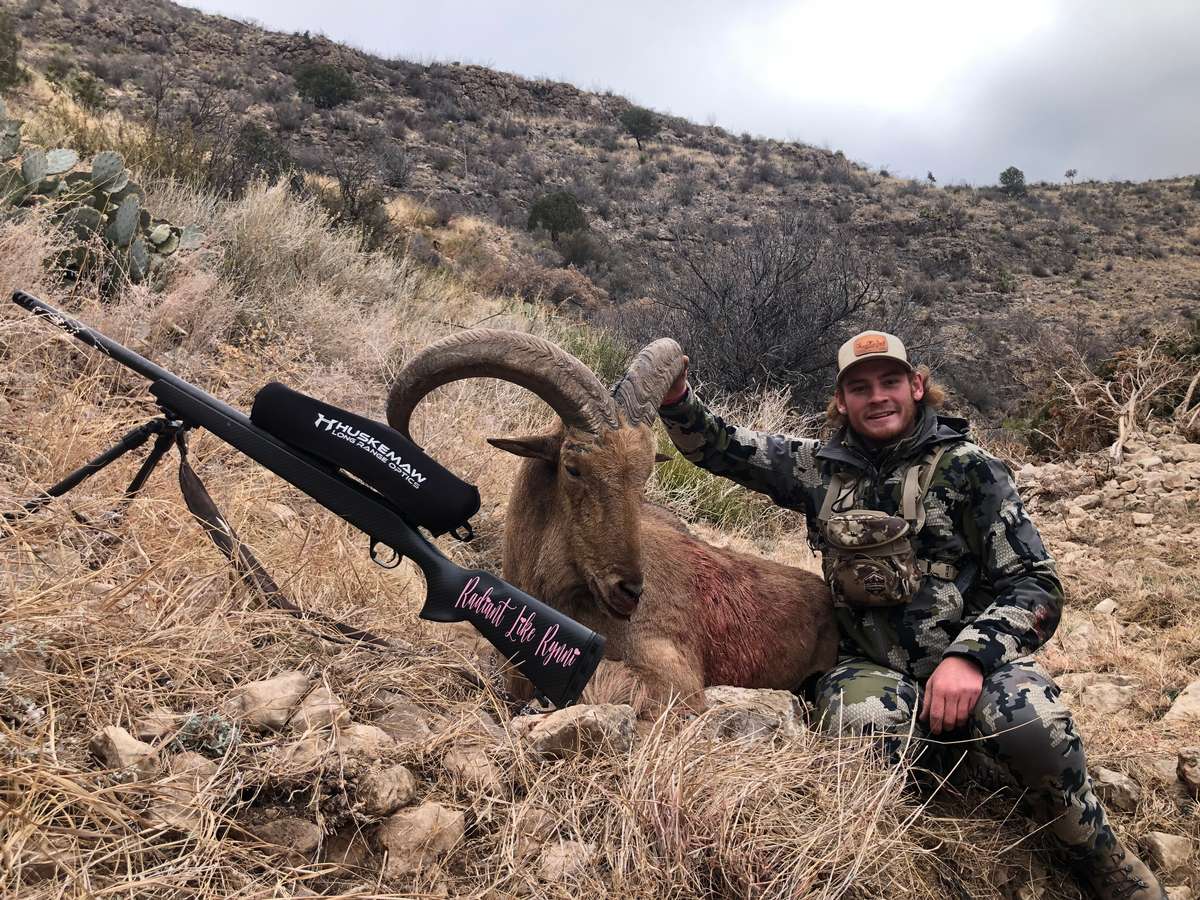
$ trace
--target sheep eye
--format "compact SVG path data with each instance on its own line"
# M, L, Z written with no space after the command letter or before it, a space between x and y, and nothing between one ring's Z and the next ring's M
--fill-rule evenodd
M567 464L569 465L565 465L565 469L568 474L573 477L579 477L581 473L577 467Z

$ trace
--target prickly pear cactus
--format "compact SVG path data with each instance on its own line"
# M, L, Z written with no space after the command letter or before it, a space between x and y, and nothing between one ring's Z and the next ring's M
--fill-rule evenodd
M103 151L94 157L92 164L91 178L96 189L111 192L119 191L127 183L128 175L125 169L123 157L115 151Z
M4 103L0 99L0 220L30 207L45 207L63 230L79 243L56 255L52 263L69 277L79 277L86 272L103 272L106 283L125 277L136 284L154 273L176 251L197 249L204 234L193 226L182 228L156 218L145 208L142 188L132 181L121 153L109 150L96 154L88 169L81 168L79 153L69 148L42 149L33 146L21 154L21 121L9 117Z
M27 185L31 187L40 186L47 173L47 157L45 152L39 148L34 148L24 154L21 164L21 174Z
M79 161L79 156L73 149L59 148L49 151L46 155L46 174L54 176L61 175L71 171Z
M128 247L132 241L138 228L140 211L138 197L134 195L129 195L120 203L105 232L105 237L115 246L123 248Z

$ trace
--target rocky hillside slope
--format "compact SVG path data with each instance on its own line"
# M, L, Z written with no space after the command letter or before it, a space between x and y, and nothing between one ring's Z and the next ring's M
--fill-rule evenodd
M418 227L407 234L410 249L435 262L467 268L487 287L582 305L590 312L660 321L666 312L641 298L661 299L679 235L712 229L729 238L778 211L814 210L851 239L891 297L914 300L909 320L937 339L944 372L968 403L997 417L1027 393L1017 375L1032 365L1030 348L1040 339L1099 355L1130 340L1147 322L1193 316L1200 300L1200 195L1191 178L1134 184L1093 182L1035 185L1020 199L992 189L904 181L817 147L740 135L662 115L659 133L639 148L618 121L628 101L554 82L530 80L477 66L381 59L309 34L282 34L156 0L128 7L85 0L38 0L17 10L29 62L101 110L109 107L165 133L181 124L221 146L235 144L239 127L253 122L296 161L358 191L371 181L387 196L405 195L427 206L435 224L470 215L484 226L472 239L447 242ZM576 195L590 222L590 239L565 246L526 234L530 207L540 196L563 188ZM350 78L357 98L323 109L300 96L295 76L309 63L331 64ZM261 139L235 153L233 182L274 164L271 149ZM579 273L571 279L553 272L568 263Z

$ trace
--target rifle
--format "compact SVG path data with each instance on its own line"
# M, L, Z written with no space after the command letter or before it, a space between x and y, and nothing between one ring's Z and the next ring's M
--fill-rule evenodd
M300 614L304 611L290 603L234 533L188 463L185 436L190 429L204 429L285 480L370 537L370 559L389 569L408 557L422 570L428 591L419 617L434 622L468 621L533 684L535 696L561 707L576 702L602 657L605 638L486 571L465 569L450 561L416 529L424 526L434 537L447 532L466 542L473 536L468 519L480 508L477 490L438 464L405 436L387 426L272 383L257 393L250 417L26 292L16 291L12 301L146 378L162 415L130 432L118 444L42 493L9 519L34 511L156 435L155 445L125 493L130 500L173 444L180 453L180 485L189 507L224 554L275 605ZM346 639L390 647L381 638L320 616L306 615L336 627ZM391 550L390 559L377 552L380 545Z

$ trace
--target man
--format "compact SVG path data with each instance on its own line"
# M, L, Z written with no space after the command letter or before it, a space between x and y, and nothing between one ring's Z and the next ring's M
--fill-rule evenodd
M914 369L899 338L870 330L854 337L839 348L836 390L828 411L840 427L827 443L726 426L689 390L686 368L668 391L659 413L674 443L689 460L803 513L832 591L841 639L838 663L816 685L816 709L825 730L881 735L884 751L898 758L915 712L920 736L969 738L968 761L975 773L1013 785L1023 796L1033 816L1060 838L1081 878L1104 900L1161 900L1167 896L1151 871L1116 839L1090 781L1080 735L1051 678L1030 656L1051 637L1059 622L1063 593L1052 562L1004 464L969 441L967 421L936 414L943 395L924 369Z

